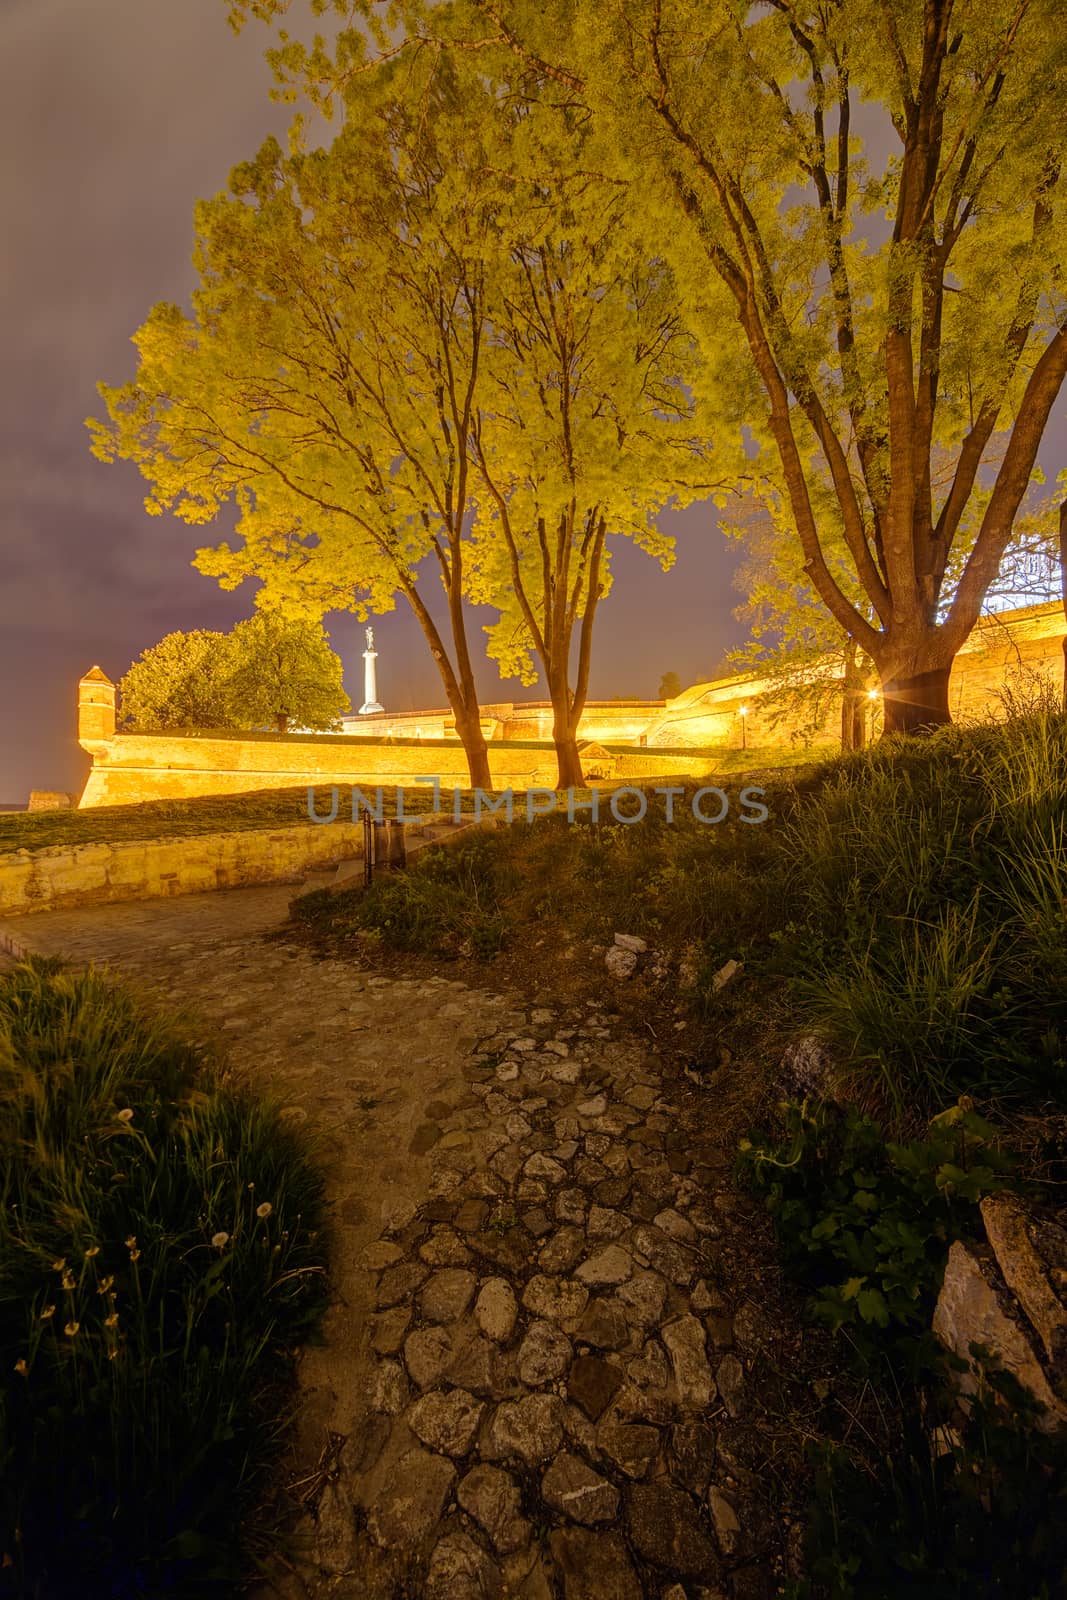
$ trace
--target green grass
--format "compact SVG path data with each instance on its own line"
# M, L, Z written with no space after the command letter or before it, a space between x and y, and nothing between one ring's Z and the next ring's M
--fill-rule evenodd
M126 806L92 807L87 809L0 814L0 852L84 843L131 841L219 832L309 825L307 785L288 789L261 791L239 795L156 801ZM432 789L413 787L404 791L405 812L415 815L432 808ZM315 785L316 811L327 817L331 803L331 784ZM340 783L338 821L351 820L351 788ZM383 786L383 816L395 815L396 789ZM368 783L362 787L368 801L374 801L375 785Z
M667 823L665 801L649 793L645 820L626 826L612 821L605 798L601 799L602 825L590 826L588 812L576 809L575 825L569 825L565 812L528 823L518 814L513 826L421 852L406 873L376 880L366 892L308 895L299 902L298 915L318 933L343 938L352 932L375 932L389 947L449 958L464 955L487 957L536 937L538 928L561 924L575 937L610 938L614 930L639 934L655 944L681 936L706 942L709 953L720 947L730 954L743 924L759 918L759 863L764 854L754 836L769 828L738 822L737 784L726 789L733 801L731 817L718 826L697 824L689 802L698 785L691 781L686 797L674 800L675 822Z
M180 1031L96 974L72 975L40 959L0 977L0 1593L55 1597L217 1594L246 1574L258 1534L246 1516L259 1498L282 1433L292 1348L314 1329L325 1303L322 1181L301 1140L272 1105L232 1085Z

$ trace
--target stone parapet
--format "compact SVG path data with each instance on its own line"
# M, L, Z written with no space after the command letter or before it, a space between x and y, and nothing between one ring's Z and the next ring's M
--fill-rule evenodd
M39 910L198 893L217 889L284 881L362 854L363 825L339 822L326 825L305 824L297 827L201 834L142 841L95 842L0 854L0 915L13 916Z

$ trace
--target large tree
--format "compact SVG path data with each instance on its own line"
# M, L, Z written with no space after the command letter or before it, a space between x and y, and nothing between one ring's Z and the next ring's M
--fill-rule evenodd
M611 0L593 7L574 0L457 0L457 4L407 3L390 9L388 33L370 0L329 0L347 19L332 50L320 39L310 53L288 39L274 58L279 73L320 98L364 78L375 57L452 46L506 73L522 62L530 91L586 107L599 134L599 162L632 185L635 206L654 216L695 301L704 301L709 344L733 352L735 408L776 455L808 581L842 629L878 665L887 730L910 730L948 720L948 675L998 570L1067 366L1063 252L1067 222L1062 156L1067 132L1067 41L1060 0ZM972 547L954 585L947 582L960 526L980 482L979 467L998 429L1005 445ZM814 485L831 483L861 606L836 579L814 508ZM231 15L272 17L289 9L287 0L230 0ZM947 489L936 494L931 463L936 451L949 451L954 465Z
M92 424L97 455L135 459L154 488L148 509L172 508L192 522L207 521L230 496L239 502L241 546L200 552L197 565L231 587L250 575L262 581L270 604L386 608L398 592L411 604L438 664L475 785L491 784L467 635L465 598L497 608L491 648L501 667L531 679L530 653L537 655L552 700L561 786L582 783L576 732L587 693L595 609L609 585L608 540L625 535L668 565L673 543L654 526L655 510L707 490L699 371L670 271L625 225L624 186L582 167L583 129L446 56L384 73L349 105L347 126L329 149L284 154L274 141L231 177L231 193L197 209L200 287L191 319L172 306L157 307L135 340L141 357L135 382L104 393L111 422ZM450 639L439 626L423 589L438 578L444 587Z
M275 612L259 611L252 617L236 625L228 637L229 693L233 726L244 728L272 727L283 734L293 728L320 731L339 731L341 715L352 708L343 686L343 665L320 622L289 617Z
M505 671L533 683L539 666L551 699L560 788L583 784L577 734L587 698L596 610L609 585L612 542L625 536L667 568L674 559L673 541L658 529L656 515L667 503L683 504L714 487L705 458L700 375L693 338L681 317L673 277L650 243L626 225L626 192L583 170L581 136L568 131L562 149L556 113L528 107L519 127L525 177L518 179L511 235L495 259L486 287L491 338L486 348L486 395L471 430L478 505L470 559L471 594L499 610L499 622L489 629L491 654Z
M283 152L274 139L231 174L230 191L196 208L199 280L191 318L174 305L158 305L134 338L140 356L136 378L120 388L101 387L110 420L89 423L100 459L133 459L152 487L148 510L172 509L190 523L209 523L230 498L240 506L239 545L199 551L196 565L231 589L249 576L261 580L268 605L300 611L352 608L361 618L391 609L398 593L410 604L437 664L475 786L491 785L464 613L464 539L470 511L468 439L484 336L484 257L493 214L482 198L450 180L449 161L462 166L464 140L478 142L478 128L449 91L444 72L431 93L437 114L420 121L388 92L370 96L329 150ZM440 624L428 597L435 582L444 590L446 621Z

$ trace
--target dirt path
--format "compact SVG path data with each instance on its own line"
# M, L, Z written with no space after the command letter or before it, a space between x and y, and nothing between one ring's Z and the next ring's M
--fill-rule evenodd
M783 1531L767 1508L757 1444L746 1421L749 1354L761 1339L759 1307L733 1305L729 1280L730 1235L745 1227L716 1151L693 1146L645 1043L616 1035L594 1003L560 1012L444 977L389 977L262 937L285 920L291 890L280 886L12 920L5 931L26 949L109 964L173 1004L190 1005L204 1034L222 1040L235 1069L274 1091L322 1137L338 1240L325 1344L302 1354L299 1458L326 1463L304 1525L307 1561L273 1593L372 1600L725 1600L760 1600L777 1592Z

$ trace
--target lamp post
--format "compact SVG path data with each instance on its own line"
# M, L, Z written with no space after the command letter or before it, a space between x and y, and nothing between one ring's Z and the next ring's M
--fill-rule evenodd
M743 753L746 749L746 720L748 712L747 706L741 706L738 713L741 725L741 747Z

